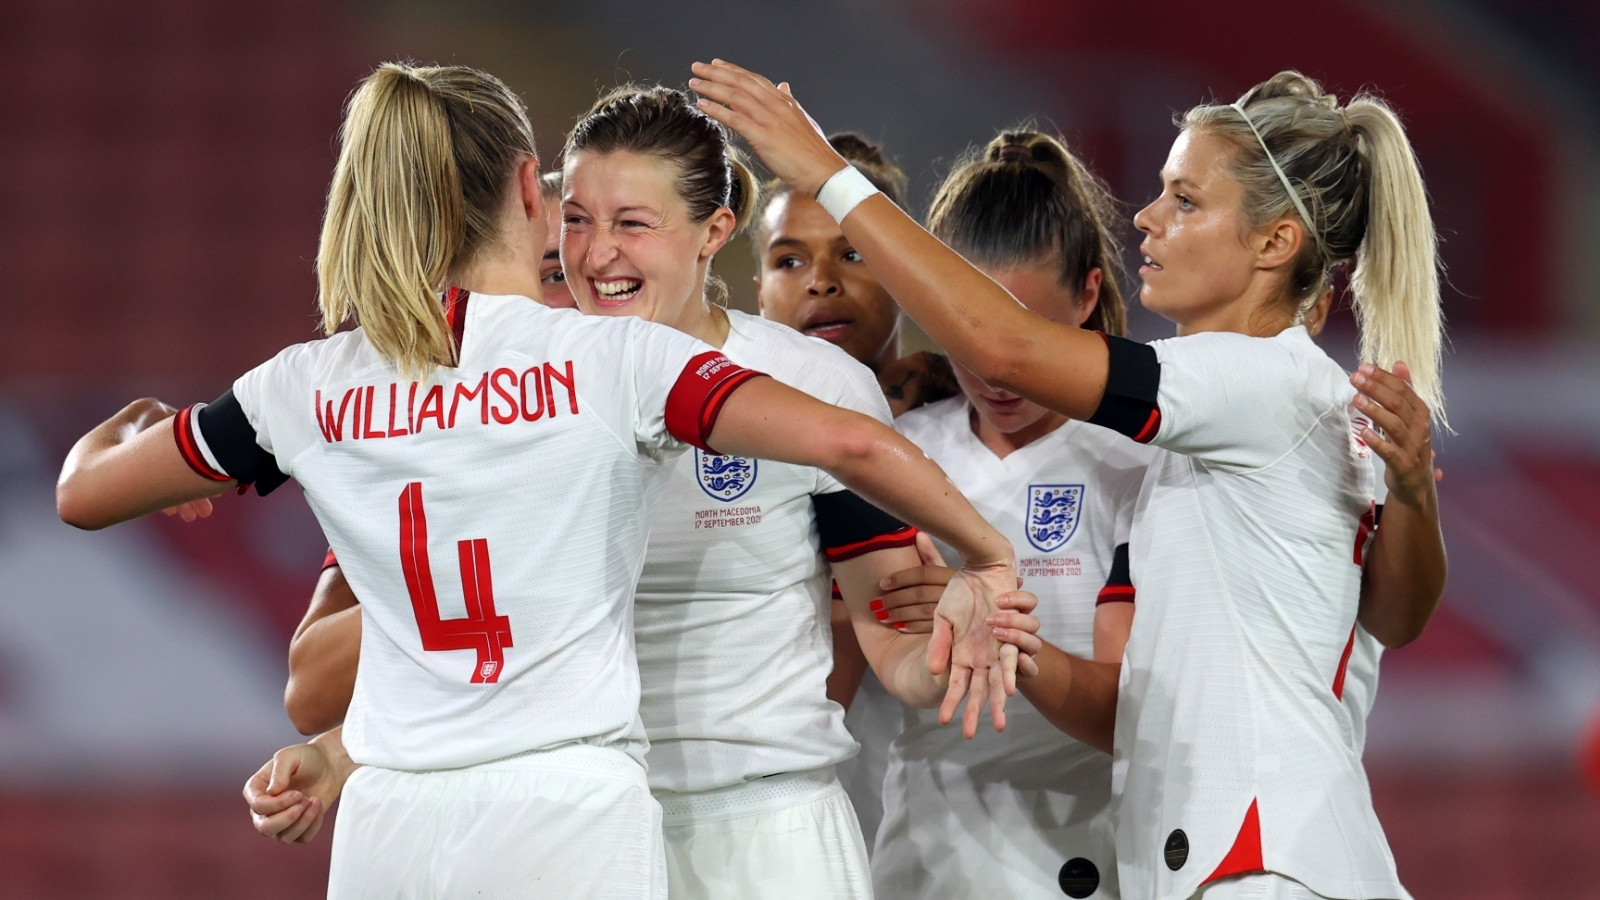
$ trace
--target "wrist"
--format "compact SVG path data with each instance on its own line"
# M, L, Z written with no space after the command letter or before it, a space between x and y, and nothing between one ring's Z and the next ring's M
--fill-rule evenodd
M842 167L828 175L812 194L836 222L840 223L862 202L874 195L881 193L862 172L846 162Z

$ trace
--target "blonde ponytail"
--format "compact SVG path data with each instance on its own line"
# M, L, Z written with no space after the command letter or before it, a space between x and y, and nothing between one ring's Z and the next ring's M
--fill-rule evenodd
M330 188L318 255L319 300L325 332L331 333L353 316L376 351L408 377L423 378L438 364L453 364L456 351L439 296L452 269L464 264L495 237L496 219L517 164L535 152L522 101L493 76L463 67L415 67L390 63L379 67L351 96L341 130L341 151Z
M1382 100L1362 94L1343 107L1310 78L1287 70L1249 90L1235 105L1202 105L1187 111L1180 123L1184 129L1202 129L1234 144L1230 172L1242 186L1245 216L1257 227L1289 215L1303 220L1308 233L1290 274L1290 290L1303 312L1326 288L1336 267L1355 260L1351 281L1362 359L1390 370L1403 359L1411 369L1413 387L1440 424L1448 427L1440 381L1442 333L1436 237L1418 164L1398 117Z
M1417 160L1400 123L1390 107L1375 98L1357 97L1343 110L1370 170L1366 233L1358 250L1351 280L1355 313L1360 326L1361 358L1391 370L1396 361L1405 360L1411 371L1413 388L1442 424L1447 423L1440 380L1442 332L1436 237Z

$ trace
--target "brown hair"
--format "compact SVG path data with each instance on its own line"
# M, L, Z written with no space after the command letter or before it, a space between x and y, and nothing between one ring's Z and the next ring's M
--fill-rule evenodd
M1354 260L1350 283L1360 334L1362 359L1389 369L1400 359L1410 365L1414 388L1443 425L1445 421L1439 377L1442 337L1436 237L1419 166L1399 119L1386 102L1362 93L1342 106L1315 81L1295 71L1284 71L1247 91L1235 105L1207 104L1190 109L1179 122L1180 128L1201 130L1226 140L1234 147L1229 172L1243 187L1243 212L1254 227L1288 216L1302 219L1284 183L1285 178L1313 221L1303 223L1308 233L1291 271L1291 290L1302 312L1324 291L1335 268Z
M956 166L939 189L928 215L928 230L975 264L999 268L1022 264L1049 263L1059 268L1059 283L1080 295L1091 269L1100 268L1102 277L1097 304L1084 327L1120 336L1126 334L1126 314L1117 275L1120 268L1120 246L1110 226L1119 219L1109 192L1059 139L1027 128L1005 131Z
M907 178L904 172L884 155L882 147L853 132L840 132L828 137L828 143L851 165L859 171L897 206L901 206L907 187ZM763 184L762 195L754 211L754 219L758 229L772 201L789 193L791 189L784 181L774 178ZM759 267L762 262L761 235L757 234L751 244Z
M577 152L607 153L621 151L654 156L677 167L676 191L688 206L690 220L698 224L705 221L720 208L727 207L736 218L735 236L748 221L758 200L759 187L726 128L699 110L687 92L661 86L624 85L602 96L578 121L570 133L563 154L568 160ZM719 302L726 302L728 288L718 276L710 275L707 286Z
M505 84L487 73L461 66L421 67L387 62L364 79L349 99L340 133L341 150L329 191L317 262L323 328L330 334L353 315L376 351L408 376L423 377L435 366L452 362L456 349L438 296L451 270L468 263L497 236L498 218L518 164L536 153L524 103Z

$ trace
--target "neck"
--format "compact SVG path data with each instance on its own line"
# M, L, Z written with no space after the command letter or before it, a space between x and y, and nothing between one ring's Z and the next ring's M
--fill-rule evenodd
M675 321L662 323L720 349L724 346L731 330L731 324L725 311L706 300L701 299L691 301L685 305L684 311Z
M969 412L971 424L974 433L981 443L998 457L1002 459L1044 437L1063 426L1070 419L1057 413L1047 412L1035 422L1016 431L1008 433L1000 431L990 424L969 402Z
M1295 324L1295 304L1286 295L1286 285L1270 271L1260 271L1241 296L1232 302L1202 311L1196 315L1177 323L1178 336L1209 332L1231 332L1256 337L1273 337Z
M539 258L524 259L522 254L509 253L491 258L478 260L469 266L450 272L449 286L458 287L471 292L489 295L513 295L538 300L542 294L539 276Z

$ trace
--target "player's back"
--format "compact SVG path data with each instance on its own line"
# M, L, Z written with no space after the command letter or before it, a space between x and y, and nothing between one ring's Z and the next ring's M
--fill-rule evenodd
M364 629L358 678L343 736L355 760L396 770L452 768L573 743L613 745L641 756L644 736L638 717L638 674L632 650L631 597L644 552L643 455L667 454L679 446L666 435L662 410L674 376L705 345L641 320L594 318L547 309L523 297L461 296L449 316L460 346L459 361L418 383L402 376L356 331L292 348L240 379L234 391L269 452L301 484L362 604Z
M1204 334L1155 343L1160 363L1160 430L1153 443L1166 449L1147 474L1131 540L1131 566L1140 604L1129 641L1119 697L1115 770L1119 804L1118 854L1126 891L1161 898L1187 896L1224 863L1285 874L1328 896L1400 896L1391 858L1374 814L1352 735L1351 716L1335 694L1355 618L1361 572L1353 553L1373 496L1373 473L1349 403L1355 394L1344 373L1297 327L1272 338Z

